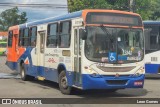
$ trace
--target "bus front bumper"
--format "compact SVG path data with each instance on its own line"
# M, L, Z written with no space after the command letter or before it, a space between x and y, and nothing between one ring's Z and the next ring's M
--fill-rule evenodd
M108 76L92 77L91 75L83 74L82 79L82 85L83 83L82 87L84 90L89 89L117 89L132 88L143 88L145 75L144 74L136 77L132 77L130 76L126 77L122 77Z

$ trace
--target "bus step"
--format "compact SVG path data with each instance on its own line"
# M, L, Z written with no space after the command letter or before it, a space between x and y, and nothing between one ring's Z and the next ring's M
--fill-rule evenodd
M41 76L37 76L37 79L41 81L44 81L45 79L45 78Z

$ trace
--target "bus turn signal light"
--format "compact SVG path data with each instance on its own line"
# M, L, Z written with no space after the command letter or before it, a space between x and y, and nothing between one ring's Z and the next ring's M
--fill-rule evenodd
M134 81L134 86L138 86L143 85L143 82L141 81L136 81L135 83Z

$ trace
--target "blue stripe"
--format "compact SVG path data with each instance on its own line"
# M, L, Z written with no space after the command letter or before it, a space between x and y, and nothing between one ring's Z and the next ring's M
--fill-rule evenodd
M7 61L6 64L11 70L16 70L17 68L17 62L13 62Z
M33 48L31 47L26 47L26 51L21 55L18 61L19 63L22 59L23 61L27 58L27 56L30 64L31 65L32 65L32 61L31 52Z
M83 88L84 90L89 89L117 89L132 88L143 88L144 83L144 77L146 76L142 75L138 77L130 78L132 77L123 77L117 78L113 77L107 78L109 77L105 78L101 77L103 78L96 78L92 77L89 75L83 75L82 78L83 76L82 82L83 80ZM126 84L121 85L113 84L111 85L106 82L109 80L125 80L127 81ZM137 81L141 81L143 84L141 85L134 85L134 81L135 82Z
M56 69L41 67L43 66L35 66L25 65L26 74L32 76L34 76L36 78L38 76L46 77L45 78L46 80L50 80L51 81L59 83L58 82L58 73Z
M145 64L145 72L151 74L157 74L158 73L160 68L160 64Z
M115 78L115 76L109 76L109 77L107 76L93 77L91 75L87 74L82 74L81 76L82 82L81 84L77 84L75 81L75 73L70 71L66 71L66 74L69 86L75 85L79 87L82 87L83 90L90 89L115 89L132 88L143 88L144 81L144 75L141 75L137 77L127 76L123 76ZM25 69L27 70L27 74L35 77L40 76L38 75L45 77L46 81L47 80L53 81L58 83L58 73L57 69L41 67L39 66L33 66L35 67L31 66L34 68L30 68L32 67L28 65L25 65ZM109 80L125 80L128 82L125 84L120 85L114 84L111 85L106 82ZM134 83L135 81L139 81L143 82L143 84L141 85L135 86ZM33 69L38 69L38 71L37 71Z

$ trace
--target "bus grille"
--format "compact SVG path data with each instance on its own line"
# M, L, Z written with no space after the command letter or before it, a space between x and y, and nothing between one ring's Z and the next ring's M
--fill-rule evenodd
M126 84L128 80L107 80L107 82L106 80L107 84L112 85L125 85Z
M127 72L132 70L136 67L135 66L131 67L105 67L99 66L98 68L105 72Z

